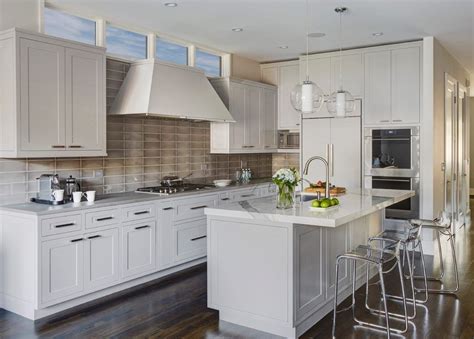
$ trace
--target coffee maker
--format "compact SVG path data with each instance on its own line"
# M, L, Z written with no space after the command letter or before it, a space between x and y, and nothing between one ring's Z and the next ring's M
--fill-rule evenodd
M77 179L72 177L72 175L70 175L69 178L66 179L65 184L65 196L66 200L71 201L73 200L73 193L79 191L80 191L80 185L77 180Z
M38 183L38 192L36 198L31 198L32 203L33 202L52 205L56 205L63 204L65 201L56 201L53 194L54 190L60 190L60 182L58 174L43 174L38 178L36 179Z

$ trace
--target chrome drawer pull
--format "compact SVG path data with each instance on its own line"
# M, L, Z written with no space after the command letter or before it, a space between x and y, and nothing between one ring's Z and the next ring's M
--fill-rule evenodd
M78 145L69 145L68 148L82 148L82 146Z
M229 198L223 198L221 200L223 201L227 201L231 199Z
M102 236L100 235L96 235L88 237L88 239L92 239L99 238Z
M256 195L254 194L244 194L240 196L245 198L246 197L251 197Z
M175 208L171 207L167 207L162 209L166 211L167 210L172 210Z
M70 241L72 243L82 241L84 240L84 238L80 238L78 239L74 239Z
M97 218L96 221L101 222L99 221L104 221L113 219L114 218L110 216L110 217Z
M64 145L53 145L50 147L56 149L59 148L66 148L66 146Z
M75 225L74 221L73 223L61 224L53 226L56 228L59 228L73 226Z
M207 205L201 205L203 206L198 206L192 207L189 209L193 210L202 209L208 207Z
M197 238L192 238L191 241L194 241L208 237L205 235L204 236L196 237Z
M149 225L145 225L143 226L135 227L135 230L145 229L146 228L150 228L150 226Z
M141 211L139 212L135 212L134 215L139 215L148 214L151 212L147 211Z

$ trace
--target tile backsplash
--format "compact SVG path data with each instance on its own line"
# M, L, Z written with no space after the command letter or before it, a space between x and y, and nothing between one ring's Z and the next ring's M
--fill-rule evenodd
M190 181L210 181L223 178L234 178L234 173L242 165L251 168L256 178L270 177L276 168L287 166L298 166L298 155L290 154L215 155L209 153L209 140L210 126L208 122L198 122L175 119L109 116L107 120L107 157L83 158L8 159L0 159L0 204L23 202L36 194L37 190L36 178L42 173L58 173L63 180L70 175L78 179L83 190L96 190L98 194L132 191L139 187L157 185L162 177L168 175L190 176ZM128 70L128 64L112 60L107 60L107 109L111 105Z

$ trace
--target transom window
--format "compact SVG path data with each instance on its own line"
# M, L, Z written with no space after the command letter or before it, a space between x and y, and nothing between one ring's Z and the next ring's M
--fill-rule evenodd
M96 25L95 21L68 14L45 6L44 11L44 32L49 35L76 41L96 45Z
M197 49L196 48L195 62L195 66L201 69L205 72L207 76L212 77L221 77L221 56L217 55Z
M160 38L156 38L156 57L161 60L171 62L178 64L187 65L188 63L188 48L185 46L170 42Z
M107 24L106 33L106 41L107 53L114 56L131 60L144 59L147 57L147 36Z

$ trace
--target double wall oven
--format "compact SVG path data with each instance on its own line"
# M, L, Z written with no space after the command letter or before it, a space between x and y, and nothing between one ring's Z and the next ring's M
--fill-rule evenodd
M419 200L420 144L419 127L400 127L398 128L366 128L364 137L365 141L364 163L365 185L368 188L373 188L407 190L412 190L416 192L415 196L411 198L393 205L386 209L386 218L402 219L415 218L419 218L419 208L420 204Z

